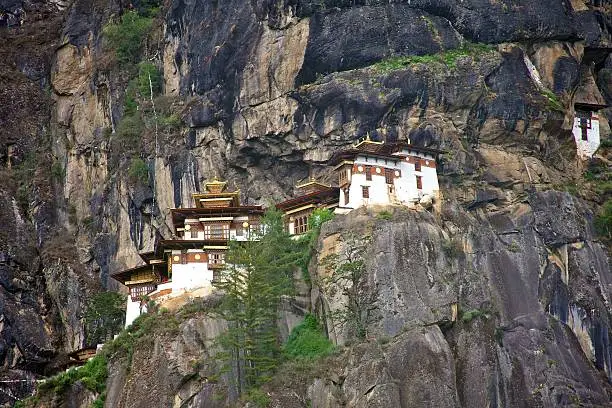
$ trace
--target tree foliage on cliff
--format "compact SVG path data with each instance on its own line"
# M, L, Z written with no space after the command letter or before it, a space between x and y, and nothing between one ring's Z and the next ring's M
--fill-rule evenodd
M604 204L600 214L595 220L595 224L598 231L601 235L609 239L612 238L612 199L608 199Z
M103 33L106 39L106 45L114 51L118 61L122 64L136 64L140 59L145 37L151 29L153 22L151 17L140 15L135 11L129 11L121 16L117 22L111 23L104 27Z
M102 292L90 297L85 314L85 326L87 337L87 343L91 345L104 342L111 340L113 336L121 331L123 327L125 316L124 308L125 306L125 297L119 293L111 292Z
M282 214L275 210L268 210L262 221L262 233L253 233L246 242L231 242L226 257L227 265L215 280L214 285L225 292L224 300L218 309L218 314L228 322L229 330L218 340L225 351L219 355L227 370L235 375L237 391L241 393L268 380L278 364L281 355L277 322L279 305L283 295L291 294L292 288L292 277L303 251L284 229Z

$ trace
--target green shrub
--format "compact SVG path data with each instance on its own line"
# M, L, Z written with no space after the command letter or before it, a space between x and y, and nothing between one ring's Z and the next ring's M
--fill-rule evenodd
M452 69L456 68L458 59L466 57L470 57L476 60L480 59L482 55L496 49L488 44L483 44L466 42L462 47L456 49L445 51L435 54L416 56L402 56L389 58L374 64L373 68L377 71L383 73L405 68L410 65L417 64L431 65L432 64L443 64Z
M106 397L106 392L102 392L93 402L92 401L91 408L104 408L104 405Z
M157 0L139 0L138 13L141 15L147 17L154 17L158 15L160 10L161 5L161 1Z
M175 114L171 114L167 116L160 116L158 119L158 124L163 130L170 131L178 129L182 126L182 121L179 115Z
M563 105L556 94L550 90L548 89L542 89L541 92L543 96L547 99L549 108L552 110L554 110L562 112L565 110Z
M383 210L376 215L376 218L380 220L391 220L393 217L392 213L388 211L384 210Z
M612 237L612 199L608 199L605 203L600 213L595 220L595 226L599 234L605 237L610 238Z
M161 92L161 83L162 85L161 74L155 65L149 62L141 62L138 66L138 75L137 80L138 90L141 96L147 99L151 98L151 87L153 92L153 97Z
M144 130L144 124L139 115L127 115L123 117L118 126L116 132L116 136L120 145L120 151L130 150L139 144L141 135Z
M51 391L57 395L61 395L73 384L80 380L86 388L94 392L103 393L105 389L108 372L107 367L107 360L104 355L98 354L81 367L71 369L48 379L39 385L38 390L42 392Z
M138 85L137 87L137 82L134 78L128 82L128 84L124 101L124 116L132 116L136 115L138 110L137 93Z
M472 309L461 314L461 319L464 323L468 323L477 318L489 318L490 314L491 313L486 310L476 309Z
M53 179L57 181L61 181L64 179L65 175L65 170L60 161L56 160L52 165L51 170L51 174Z
M271 402L271 400L269 396L259 388L251 388L247 393L244 398L245 402L250 402L254 404L258 408L264 408L268 407Z
M334 346L324 334L319 323L314 315L308 314L302 323L293 329L284 347L284 354L290 358L297 359L313 359L328 355L334 350Z
M124 14L117 23L111 23L104 27L103 32L107 46L114 50L118 61L122 64L135 64L139 61L145 37L152 27L153 18L139 15L136 11L129 11Z
M147 184L149 180L149 170L147 165L142 159L138 158L132 158L130 166L128 172L129 176L133 182L139 182L143 184Z
M322 224L333 219L335 215L331 210L323 208L318 208L313 211L308 220L308 225L310 230L317 229L321 228Z

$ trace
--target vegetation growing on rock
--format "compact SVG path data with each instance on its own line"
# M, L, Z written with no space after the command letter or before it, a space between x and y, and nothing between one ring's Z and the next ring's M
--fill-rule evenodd
M280 361L280 348L278 328L276 324L281 297L292 292L292 277L300 256L300 250L285 230L281 212L268 210L262 221L263 232L256 239L243 242L231 242L226 258L228 264L213 284L225 294L217 311L222 319L228 322L228 331L220 336L219 341L225 352L221 355L227 368L236 374L236 386L239 394L267 382Z
M493 46L486 44L480 44L467 42L462 47L429 55L417 55L393 57L376 63L371 67L376 71L382 73L387 73L396 70L403 69L414 64L422 64L426 65L433 64L442 64L451 69L456 69L458 61L462 58L471 58L477 60L483 58L486 54L496 50Z
M85 324L87 336L87 343L93 345L111 340L114 335L120 332L123 327L125 315L124 307L125 303L125 296L114 292L102 292L94 295L88 300L87 308L85 314Z

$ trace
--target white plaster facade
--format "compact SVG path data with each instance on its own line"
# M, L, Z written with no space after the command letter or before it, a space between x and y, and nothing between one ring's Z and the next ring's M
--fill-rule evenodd
M379 157L365 153L356 156L352 162L337 167L338 171L346 173L340 179L340 192L339 209L355 209L365 205L380 204L401 204L406 205L417 202L425 195L435 197L439 189L435 158L429 154L413 151L403 151L395 153L392 157ZM387 179L386 172L390 172L393 179L391 184ZM370 168L370 176L368 180L366 168ZM367 197L365 197L364 187L367 187ZM343 180L347 180L343 187ZM415 163L419 161L420 167Z
M582 158L591 158L600 146L600 133L599 118L596 111L577 111L574 121L573 132L574 138L576 143L578 156Z
M134 320L138 317L143 313L146 313L146 305L141 310L141 303L139 300L133 301L131 296L128 296L127 299L126 313L125 322L125 326L126 328L132 324Z
M212 286L213 272L208 266L208 262L188 262L183 264L179 263L172 263L172 278L170 284L173 293L176 292L193 290L193 289ZM172 256L179 255L182 251L172 251ZM199 250L188 250L187 253L199 253Z

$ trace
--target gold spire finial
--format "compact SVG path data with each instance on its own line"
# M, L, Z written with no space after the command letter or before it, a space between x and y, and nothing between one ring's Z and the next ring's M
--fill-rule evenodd
M210 193L220 193L224 191L226 187L227 183L227 181L220 181L218 177L215 174L212 181L205 183L206 191Z

